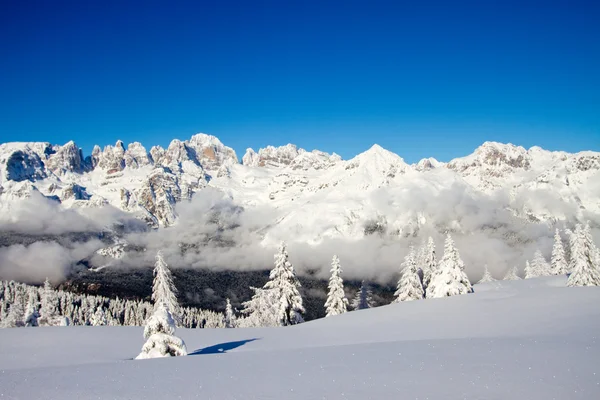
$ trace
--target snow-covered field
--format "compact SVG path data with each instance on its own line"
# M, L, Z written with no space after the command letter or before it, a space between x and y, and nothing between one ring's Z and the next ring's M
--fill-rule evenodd
M509 282L505 281L475 285L475 294L394 304L283 328L237 329L179 329L176 334L185 340L190 355L185 357L133 361L144 342L141 327L61 327L0 329L0 398L7 399L241 399L600 399L600 287L567 288L565 276Z

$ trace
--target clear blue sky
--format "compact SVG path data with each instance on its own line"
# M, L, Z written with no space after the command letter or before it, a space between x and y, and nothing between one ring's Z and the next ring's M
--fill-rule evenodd
M553 150L600 150L600 2L596 1L386 1L148 1L4 1L0 4L0 142L19 140L61 143L74 139L87 155L95 142L103 146L119 139L166 146L173 137L184 139L199 131L214 134L242 155L246 148L293 143L305 148L337 152L347 159L377 143L403 156L410 163L429 155L445 161L468 153L487 139L528 146L537 145Z

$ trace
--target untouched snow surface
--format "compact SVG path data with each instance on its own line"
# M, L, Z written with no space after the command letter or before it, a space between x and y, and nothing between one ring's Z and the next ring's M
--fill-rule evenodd
M0 397L12 399L178 399L428 399L600 399L600 287L567 288L565 276L474 285L475 293L456 297L408 302L355 312L285 328L176 330L192 355L168 359L133 361L143 345L142 327L89 327L21 328L0 330Z

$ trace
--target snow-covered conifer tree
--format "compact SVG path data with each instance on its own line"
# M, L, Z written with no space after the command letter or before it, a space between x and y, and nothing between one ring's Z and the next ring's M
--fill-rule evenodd
M483 276L478 283L479 284L483 283L487 283L496 281L496 279L494 279L489 271L488 267L486 264L484 267L484 272Z
M15 293L14 299L9 309L8 315L1 322L1 327L8 328L21 327L25 325L23 322L24 316L24 305L21 297L19 293Z
M279 325L278 313L279 309L276 299L274 295L274 291L261 288L250 287L255 292L251 299L243 303L243 308L242 313L246 315L243 321L237 320L245 327L270 327Z
M415 249L411 247L408 254L404 260L400 279L397 284L397 289L394 295L395 299L394 302L410 301L415 300L419 300L424 298L424 290L417 270Z
M540 277L550 275L550 266L545 259L540 251L536 249L532 262L526 261L526 265L524 270L525 274L525 279Z
M28 301L25 310L24 318L24 322L25 326L30 327L35 327L39 325L38 322L39 314L38 309L38 305L37 296L34 291L30 291L28 297Z
M41 315L38 321L41 326L63 326L68 325L68 320L60 315L59 302L56 292L52 287L48 279L45 279L41 302Z
M371 291L367 282L363 280L360 288L352 301L351 308L354 310L359 310L371 308L373 307L373 302L372 295Z
M99 304L96 309L90 320L90 324L93 326L104 326L108 324L107 316L106 315L102 307Z
M235 328L236 326L236 317L234 312L229 298L227 298L226 301L226 306L225 310L224 323L226 328Z
M471 284L467 276L464 271L464 264L455 245L449 232L445 240L444 254L437 269L432 276L426 295L427 298L437 298L472 293L473 289Z
M551 259L551 263L552 273L555 275L565 275L569 272L568 268L568 264L565 257L565 252L560 234L559 229L556 229L554 238L554 242Z
M529 279L533 278L538 277L537 271L531 263L527 260L526 259L526 264L524 270L525 275L525 279Z
M135 359L144 359L177 356L183 356L187 355L187 351L184 341L178 337L174 336L175 330L175 322L170 312L166 303L160 302L154 311L153 315L147 320L144 332L144 336L147 340L143 347L141 352Z
M325 303L326 313L326 317L347 313L348 301L345 296L343 280L340 273L342 272L339 259L337 255L334 254L331 265L331 275L328 286L328 295Z
M174 336L176 321L171 311L171 307L180 312L179 308L175 295L175 289L167 265L159 251L156 258L152 296L154 303L154 307L153 314L146 321L144 332L144 338L147 340L142 349L142 352L135 358L139 359L187 355L185 344L180 338ZM143 307L138 307L138 311L142 308Z
M154 303L154 311L163 303L168 307L169 311L177 323L179 320L179 305L176 296L177 290L174 285L171 273L163 257L162 251L158 251L154 270L154 279L153 284L152 299Z
M423 286L425 290L426 290L430 283L432 275L436 271L438 266L436 257L435 248L435 244L432 237L429 237L426 246L424 250L423 256L422 265L420 266L423 271Z
M295 274L293 266L289 261L285 243L283 241L274 257L275 261L275 265L270 273L269 280L264 286L264 290L271 290L273 298L277 307L277 319L281 326L294 325L304 321L301 314L305 312L302 298L299 292L300 283Z
M551 275L551 267L550 265L542 254L540 250L538 250L534 253L534 257L532 263L533 267L537 274L537 276L547 276Z
M512 281L513 280L521 280L521 279L518 275L518 270L516 266L514 267L509 269L503 279L504 280Z
M584 229L581 225L576 226L575 237L571 251L571 273L567 282L567 286L600 286L600 265L598 265L597 250L593 242L589 225L588 223Z

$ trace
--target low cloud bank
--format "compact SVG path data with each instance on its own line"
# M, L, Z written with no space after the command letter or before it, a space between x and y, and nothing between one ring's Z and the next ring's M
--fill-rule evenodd
M496 278L501 278L508 268L515 266L522 270L525 262L539 248L549 260L555 227L572 227L576 220L591 220L596 240L600 238L597 215L587 214L576 205L558 201L558 194L539 191L510 193L501 191L490 197L475 191L464 183L457 182L445 189L424 185L417 181L393 188L382 188L344 208L325 208L323 203L304 201L285 208L266 206L242 208L236 200L215 189L208 188L197 193L191 201L178 204L176 210L179 218L174 226L153 231L128 233L125 238L129 244L146 251L130 252L118 263L122 268L152 265L157 251L162 249L168 262L173 268L209 268L219 270L254 270L271 268L277 245L282 240L287 242L291 261L300 273L313 273L322 278L328 278L331 257L336 253L341 259L345 279L368 279L384 283L397 278L401 263L410 246L420 246L430 235L435 239L438 258L442 257L444 233L451 230L471 280L479 279L486 263ZM97 231L116 225L136 226L129 215L111 207L95 209L64 210L56 204L33 197L16 208L11 215L0 218L0 230L42 234ZM98 240L62 246L55 242L39 242L28 246L16 245L0 248L0 278L28 281L42 280L47 276L58 280L64 277L71 264L89 256L102 245ZM536 222L525 218L526 210L542 208L561 216L562 222ZM364 227L375 222L381 224L381 229L370 235L363 235ZM339 229L346 229L351 238L340 238ZM518 209L522 216L516 217L511 209Z

